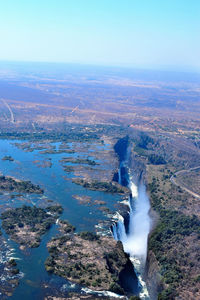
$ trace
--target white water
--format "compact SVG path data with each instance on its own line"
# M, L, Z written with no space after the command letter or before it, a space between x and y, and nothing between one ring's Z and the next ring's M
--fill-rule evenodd
M129 253L131 257L136 257L140 258L142 264L145 264L146 260L147 250L147 242L148 236L150 229L150 217L149 215L150 205L148 196L147 196L145 187L143 183L140 184L138 189L137 187L130 178L130 188L132 195L130 198L130 215L129 228L129 232L123 240L123 243L125 252Z
M149 297L146 285L142 278L145 266L147 253L147 246L148 236L150 229L151 220L149 215L150 205L148 195L147 196L145 185L141 182L138 187L134 183L132 177L130 177L129 182L129 187L131 191L131 194L129 198L130 215L129 222L128 234L126 233L123 216L119 215L117 224L113 229L113 234L115 239L119 239L123 243L124 251L129 254L138 278L139 283L141 288L140 299L149 299Z
M121 184L121 165L118 170L118 183Z
M111 298L127 299L128 300L128 299L126 296L122 296L112 292L108 291L94 291L88 288L82 288L81 290L87 294L92 294L96 295L95 294L99 296L103 296L106 297L104 296Z

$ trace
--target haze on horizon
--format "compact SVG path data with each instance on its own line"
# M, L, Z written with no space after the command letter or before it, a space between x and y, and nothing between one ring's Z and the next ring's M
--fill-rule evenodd
M0 35L1 40L0 55L0 61L23 61L56 62L91 64L109 66L117 66L158 69L169 69L181 71L200 71L200 62L199 58L200 48L199 34L200 30L200 0L187 1L183 0L169 1L149 0L138 1L132 0L60 0L29 1L23 0L10 0L1 3Z

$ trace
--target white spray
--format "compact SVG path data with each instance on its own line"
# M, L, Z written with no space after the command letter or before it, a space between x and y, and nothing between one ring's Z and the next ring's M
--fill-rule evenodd
M149 299L149 297L145 282L142 279L142 275L144 271L146 260L148 235L150 230L150 226L151 220L149 214L150 205L146 190L144 183L140 183L138 187L134 184L132 176L129 179L129 186L131 193L129 200L130 215L129 222L128 235L125 229L124 220L122 216L119 217L117 225L113 229L115 239L121 240L123 244L124 250L126 253L130 254L130 258L133 264L138 277L139 282L141 286L141 291L140 295L141 299Z
M150 230L150 221L149 210L150 208L149 199L146 193L145 185L142 183L137 187L130 178L130 188L132 196L130 199L130 215L129 228L129 232L126 236L126 238L123 242L125 252L129 253L131 256L135 256L140 257L141 263L145 264L146 260L148 235Z

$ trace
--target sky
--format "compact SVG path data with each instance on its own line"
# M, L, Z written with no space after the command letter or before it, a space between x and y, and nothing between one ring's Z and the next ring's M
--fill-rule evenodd
M0 61L30 61L59 62L133 67L182 70L193 70L200 71L200 0L27 0L0 0Z

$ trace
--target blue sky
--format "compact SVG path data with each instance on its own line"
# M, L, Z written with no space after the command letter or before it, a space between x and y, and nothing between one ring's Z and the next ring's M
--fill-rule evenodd
M1 2L0 11L0 60L65 62L89 64L112 65L160 69L195 70L200 71L200 0L56 0L10 0Z

